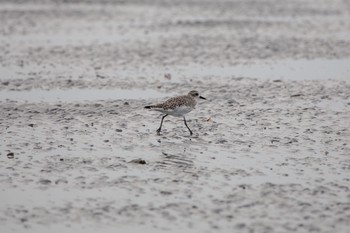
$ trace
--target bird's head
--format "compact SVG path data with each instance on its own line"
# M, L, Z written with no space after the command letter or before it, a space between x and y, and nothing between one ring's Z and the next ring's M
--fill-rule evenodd
M198 91L194 90L193 90L189 92L188 95L195 99L201 98L202 99L207 99L199 95Z

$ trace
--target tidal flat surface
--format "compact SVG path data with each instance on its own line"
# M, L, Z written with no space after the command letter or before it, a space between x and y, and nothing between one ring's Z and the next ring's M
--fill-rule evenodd
M348 232L350 221L350 84L348 61L350 56L350 6L348 1L305 0L295 1L157 1L153 0L119 1L16 1L1 0L0 5L0 216L1 232L265 232ZM180 118L166 118L161 135L155 134L161 119L160 113L145 110L143 106L162 101L173 96L185 94L194 88L209 100L200 102L186 118L195 135L191 136Z

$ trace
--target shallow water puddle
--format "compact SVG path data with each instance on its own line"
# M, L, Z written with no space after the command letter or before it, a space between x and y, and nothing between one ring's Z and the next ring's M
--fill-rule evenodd
M192 76L210 76L233 77L245 77L261 79L275 79L298 80L316 80L339 79L343 80L350 78L350 58L344 59L322 59L308 60L304 59L296 60L283 60L274 62L272 61L267 62L261 61L254 64L240 64L233 66L212 67L198 66L194 66L190 68L184 67L181 73Z
M128 69L122 70L106 69L98 71L105 76L116 76L132 78L133 80L141 78L146 79L153 80L179 83L191 79L196 80L211 76L227 78L237 77L261 79L265 80L268 79L273 80L277 79L290 80L325 80L329 79L342 80L350 79L350 58L345 58L341 59L316 59L312 60L302 59L297 60L293 59L288 59L276 61L270 60L262 60L252 63L248 61L241 61L234 65L210 66L191 64L184 66L158 67L145 67L138 69ZM37 66L13 67L0 67L0 79L6 80L13 79L26 79L32 77L37 74L48 76L67 75L67 67L56 65L55 68L48 69L44 67ZM92 76L96 75L96 70L83 67L79 68L75 68L69 67L69 75L74 76L79 76L83 73L88 76ZM167 78L165 74L171 74Z
M167 96L167 94L162 93L152 90L107 90L85 89L74 89L72 90L52 90L46 91L42 90L20 91L0 91L0 101L7 100L25 101L32 102L54 102L61 101L65 102L84 101L109 100L129 99L162 98Z
M316 104L316 106L322 109L328 110L336 112L343 112L347 110L350 106L350 104L348 101L344 100L323 100Z

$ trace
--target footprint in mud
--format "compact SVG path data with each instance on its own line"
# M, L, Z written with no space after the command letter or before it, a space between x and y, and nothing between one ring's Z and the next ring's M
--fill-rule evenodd
M165 158L161 160L163 161L158 161L157 164L160 167L174 166L174 165L178 167L183 167L185 168L193 166L193 161L192 161L188 159L183 158L182 156L170 154L163 152L164 157Z

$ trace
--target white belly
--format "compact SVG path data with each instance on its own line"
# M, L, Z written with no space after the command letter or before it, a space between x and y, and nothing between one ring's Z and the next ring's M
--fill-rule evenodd
M194 109L193 108L188 106L182 106L178 107L173 110L170 109L166 111L163 112L166 114L167 114L177 117L181 117L190 112Z

